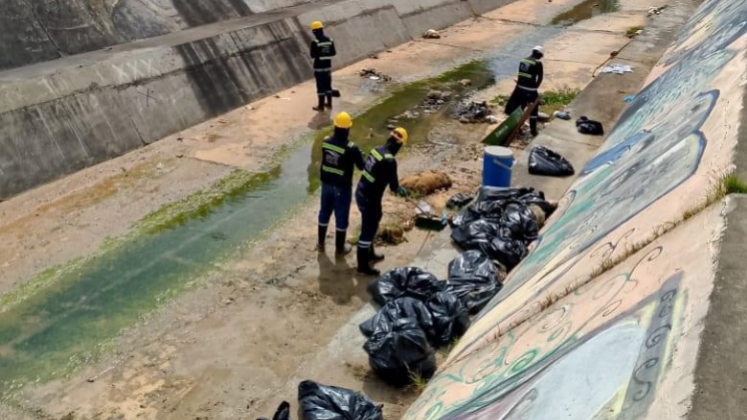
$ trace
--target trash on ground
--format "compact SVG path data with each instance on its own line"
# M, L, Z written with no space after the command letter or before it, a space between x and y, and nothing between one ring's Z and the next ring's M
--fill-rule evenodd
M577 129L580 133L584 134L595 135L604 135L604 131L602 123L597 121L588 119L586 116L581 116L576 122Z
M635 95L627 95L623 100L623 102L628 103L632 102L635 98Z
M467 306L456 296L449 292L438 292L426 303L433 319L434 335L433 340L436 345L441 346L450 344L463 335L467 330L470 324L469 312Z
M656 6L649 7L647 14L649 16L655 15L659 15L662 11L668 7L668 5L662 5L664 6L654 7Z
M469 204L475 197L472 195L461 193L459 193L452 196L447 202L446 207L452 209L458 210Z
M378 332L390 330L392 323L399 319L406 318L414 319L420 327L428 336L431 340L435 335L434 322L430 310L424 302L410 297L404 297L390 301L385 305L379 309L377 313L371 318L359 325L359 329L364 336L369 337Z
M611 64L613 65L603 67L600 71L601 74L605 74L609 73L618 74L632 73L634 68L629 65L619 64Z
M476 123L487 122L487 117L491 114L491 110L487 102L463 101L456 106L454 112L454 117L463 123Z
M290 405L287 401L283 401L279 406L276 411L271 420L291 420L290 413ZM269 420L268 418L261 417L256 420Z
M428 195L438 190L450 189L452 185L452 181L446 173L435 171L427 171L406 177L400 183L403 187L412 192L424 195Z
M565 120L569 120L571 119L571 115L570 114L568 111L555 111L553 114L554 117L560 119Z
M549 114L542 112L538 112L538 121L541 122L549 122L551 117L550 116Z
M437 31L433 29L429 29L424 33L422 37L426 39L440 39L441 37L440 33Z
M391 77L385 74L379 72L375 69L371 68L363 68L359 73L360 77L369 79L374 80L378 80L386 82L391 81Z
M409 318L403 318L386 325L386 330L377 330L366 342L363 347L369 357L369 364L373 371L383 380L391 385L402 386L411 382L414 375L426 381L432 377L436 369L436 363L435 352L428 340L427 334L419 326L416 320Z
M573 175L575 172L571 163L561 155L543 146L536 146L531 152L529 158L529 174L561 177Z
M453 231L450 238L463 250L480 250L490 258L497 261L509 270L516 266L526 255L529 243L537 238L540 226L538 218L530 207L534 205L547 216L555 209L555 205L546 201L543 194L528 188L507 188L481 187L476 201L455 216L451 223Z
M376 236L378 246L384 244L389 245L398 245L406 241L405 233L413 228L412 223L407 223L403 225L388 224L380 226Z
M331 386L327 386L308 380L300 383L298 389L298 397L301 408L303 420L383 420L382 406L374 403L364 395L348 389Z
M428 214L424 213L416 216L415 222L415 226L420 229L434 231L439 232L443 230L448 225L447 219L445 214L439 216L432 214Z
M489 115L484 119L490 124L496 124L499 122L498 118L494 115Z
M416 267L400 267L385 273L380 277L369 284L368 290L374 301L381 306L385 305L389 301L403 297L411 297L425 302L433 295L445 288L445 282L439 281L434 275Z
M449 264L449 275L447 291L457 297L463 302L470 313L475 313L481 310L502 288L498 272L494 264L482 251L472 250L463 253Z
M442 106L452 99L453 93L449 91L432 90L427 93L425 98L419 107L426 113L434 113L441 109Z

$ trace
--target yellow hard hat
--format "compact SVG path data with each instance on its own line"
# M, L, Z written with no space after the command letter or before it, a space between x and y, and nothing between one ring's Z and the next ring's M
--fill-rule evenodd
M350 115L346 112L340 112L336 117L334 121L334 126L338 128L346 129L350 129L353 125L353 121Z
M400 142L403 146L407 145L408 139L409 138L408 133L406 129L401 127L398 127L393 130L391 134L394 138Z
M311 28L311 30L316 30L323 29L323 24L322 22L317 20L317 21L312 22L310 26Z

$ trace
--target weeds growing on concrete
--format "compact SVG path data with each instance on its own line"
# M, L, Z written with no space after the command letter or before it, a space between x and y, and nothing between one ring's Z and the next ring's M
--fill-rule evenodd
M411 371L410 375L411 383L410 387L416 391L421 392L427 387L428 381L419 374Z
M638 32L643 30L645 26L639 25L635 26L633 26L628 28L626 32L626 36L629 38L633 38L638 35Z
M555 112L563 109L567 106L577 97L581 90L572 88L565 86L556 91L545 91L542 95L541 111L551 116Z

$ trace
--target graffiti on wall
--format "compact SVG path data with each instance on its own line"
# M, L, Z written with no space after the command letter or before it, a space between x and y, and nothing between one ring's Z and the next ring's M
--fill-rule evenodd
M613 269L548 306L545 310L514 328L497 333L487 343L457 362L448 364L440 370L405 416L405 420L543 420L557 418L580 420L631 420L647 418L677 418L688 410L688 399L692 391L692 368L697 351L699 335L715 275L709 252L703 252L703 246L717 236L722 227L720 208L713 207L664 237L656 241Z
M716 133L710 140L704 127L713 119L723 93L735 90L738 86L720 86L713 82L725 71L733 67L743 52L734 47L747 38L747 3L737 0L711 1L702 6L680 33L675 43L659 63L658 76L643 89L623 115L599 152L582 171L580 177L563 199L561 212L543 232L534 249L509 277L503 290L480 315L480 319L469 332L450 360L464 357L480 345L497 323L525 310L527 301L542 295L563 279L588 277L600 260L594 253L600 243L643 239L658 223L650 223L638 230L625 225L653 205L669 195L698 173L698 182L707 184L709 174L697 172L704 159L709 160L711 165L724 168L729 162L715 162L726 157L722 152L737 142L735 137L727 145L723 133ZM700 197L683 194L682 202L693 202ZM718 158L709 154L708 141L716 142L710 153L722 153ZM674 214L675 208L668 208L656 215ZM673 220L661 219L659 225ZM738 83L739 77L731 79Z

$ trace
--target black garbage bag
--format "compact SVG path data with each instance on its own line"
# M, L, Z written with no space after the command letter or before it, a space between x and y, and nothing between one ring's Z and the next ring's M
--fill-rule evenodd
M432 315L435 329L435 335L433 342L438 346L451 344L456 339L462 336L467 330L470 324L469 312L467 306L456 296L449 292L439 292L432 297L428 302L428 307Z
M503 229L501 225L495 222L483 219L480 219L466 225L453 229L451 235L451 239L460 247L465 250L478 249L482 244L487 242L491 239L497 237L510 235L510 231Z
M524 241L511 238L507 236L499 236L491 239L487 242L481 242L479 248L483 252L490 258L496 260L505 266L507 270L513 269L528 253L526 245Z
M291 420L290 415L290 405L287 401L283 401L279 406L276 411L271 420ZM268 420L267 418L261 417L256 420Z
M512 201L506 205L505 211L499 222L501 227L510 231L510 238L523 240L527 242L530 242L538 238L539 233L539 226L537 222L536 215L531 211L527 205L519 201Z
M530 192L532 193L525 194L519 197L518 200L527 205L533 204L541 208L547 217L548 217L554 212L557 207L557 205L546 200L543 192Z
M554 176L561 177L574 175L575 171L570 162L559 154L549 149L542 146L537 146L531 151L529 159L529 173L536 175Z
M401 318L410 318L416 320L419 326L425 331L429 338L434 338L436 332L434 326L434 321L427 305L423 302L413 298L407 297L403 297L388 302L370 319L360 324L359 328L363 335L370 338L376 331L387 330L391 328L388 325Z
M577 129L580 133L584 134L595 135L604 135L604 131L602 123L598 121L593 120L589 120L586 116L581 116L576 122Z
M391 385L400 386L410 383L414 375L426 380L432 377L436 369L435 353L429 342L426 334L418 325L416 320L409 318L403 318L390 323L387 330L378 330L368 339L363 348L369 356L369 363L373 371L383 380Z
M324 385L308 380L300 383L298 389L298 397L302 412L303 420L383 420L382 406L375 404L364 395L347 389Z
M385 273L380 277L369 284L368 290L375 302L382 306L392 300L402 297L412 297L421 301L425 302L434 294L444 289L445 283L440 281L433 275L415 267L401 267Z
M464 226L477 220L481 218L480 214L474 210L472 206L465 208L461 211L449 222L451 227L454 228Z
M469 204L474 198L472 195L462 193L458 193L451 197L447 202L447 207L453 209L460 209Z
M459 298L466 306L470 313L475 313L482 309L502 288L498 272L493 262L482 251L472 250L463 253L458 257L451 261L449 265L449 275L447 291Z

